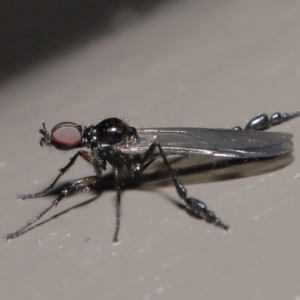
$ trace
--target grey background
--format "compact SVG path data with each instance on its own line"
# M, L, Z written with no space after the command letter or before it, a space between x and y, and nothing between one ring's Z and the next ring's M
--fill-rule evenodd
M74 208L79 204L93 198L95 193L79 193L67 198L40 222L46 222L9 243L4 242L5 234L17 229L51 202L55 196L16 202L16 194L37 191L49 184L57 173L57 169L65 165L72 154L38 146L40 121L44 119L49 129L60 121L72 121L82 124L93 124L105 117L115 116L128 119L129 123L136 126L176 126L229 127L246 124L247 120L260 113L291 112L300 109L300 40L299 36L300 20L299 1L183 1L157 2L143 11L136 6L118 5L106 15L105 23L73 36L66 44L60 41L49 51L44 51L52 38L46 39L42 49L30 56L30 47L20 60L8 57L2 47L2 53L7 62L1 73L0 99L1 145L0 169L1 175L0 227L3 240L0 244L0 294L2 299L279 299L300 299L300 240L299 217L300 207L299 118L279 126L273 129L294 134L295 151L284 159L285 167L247 177L216 182L208 180L187 185L188 193L205 201L232 229L231 234L223 234L221 230L190 217L172 202L178 199L173 185L159 187L154 183L150 188L127 189L123 194L123 212L119 246L111 245L115 222L114 207L115 193L110 189L104 191L94 202ZM92 170L88 164L79 160L75 167L63 178L63 182L91 174Z

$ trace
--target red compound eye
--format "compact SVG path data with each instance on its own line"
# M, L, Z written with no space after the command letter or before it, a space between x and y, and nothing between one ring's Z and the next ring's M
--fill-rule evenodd
M52 129L50 138L53 145L57 148L63 150L67 150L80 146L82 139L82 133L81 126L71 122L65 122L57 124L53 129Z

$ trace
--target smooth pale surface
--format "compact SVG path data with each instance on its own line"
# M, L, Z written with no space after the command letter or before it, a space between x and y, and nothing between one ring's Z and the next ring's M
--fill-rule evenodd
M106 33L96 33L59 54L30 67L1 83L0 91L1 187L0 225L2 237L15 230L48 205L55 196L16 202L16 194L39 191L54 179L58 170L68 162L71 152L62 153L54 149L42 148L38 145L40 121L44 119L49 130L58 123L64 121L92 124L111 116L128 118L130 124L137 126L229 127L246 124L247 120L260 113L291 112L300 109L300 16L299 1L175 1L159 5L143 16L135 15L131 22ZM1 299L199 299L293 299L300 300L300 162L300 117L272 129L294 134L295 150L288 160L293 162L284 168L254 176L231 180L187 185L188 194L204 200L232 229L231 234L223 234L221 230L192 218L171 202L179 199L172 185L151 189L128 190L122 195L123 210L119 245L111 245L115 223L114 206L115 194L111 188L94 201L75 209L71 208L94 197L94 193L79 193L66 199L40 222L48 221L55 214L63 213L11 242L0 241L0 293ZM93 174L93 169L80 160L61 182Z

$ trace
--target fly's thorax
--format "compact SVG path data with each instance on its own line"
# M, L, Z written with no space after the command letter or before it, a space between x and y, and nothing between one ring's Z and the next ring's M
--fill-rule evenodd
M136 128L132 127L131 127L123 121L117 118L109 118L102 121L95 126L97 133L98 141L101 143L106 144L113 145L124 142L133 138L137 138Z

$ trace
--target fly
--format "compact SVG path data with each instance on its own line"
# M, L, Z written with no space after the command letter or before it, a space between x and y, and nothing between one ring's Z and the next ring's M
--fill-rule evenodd
M187 190L178 178L168 158L172 156L178 156L205 155L227 159L231 158L244 160L276 157L289 152L293 149L292 135L288 133L274 132L261 132L270 127L292 119L300 115L300 111L293 113L275 113L269 117L264 113L250 120L244 129L237 127L230 129L182 128L134 128L117 118L111 118L105 119L96 125L92 125L83 127L73 122L62 122L53 127L50 133L46 130L45 121L42 122L40 145L53 146L60 150L69 150L77 148L87 148L87 150L80 150L72 157L67 165L59 170L59 174L51 184L42 191L34 194L26 194L20 195L21 199L34 198L44 196L56 183L65 172L69 170L79 156L91 164L94 169L94 175L75 180L64 187L57 198L49 206L18 230L7 235L6 239L10 240L26 232L29 227L54 207L66 196L75 190L81 189L86 190L100 182L108 162L112 166L116 190L116 225L113 242L118 242L118 235L120 227L121 209L121 189L124 179L129 178L133 180L137 179L147 167L160 157L164 164L180 198L185 202L186 209L195 216L226 231L230 228L212 211L208 209L205 203L193 197L187 197Z

